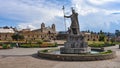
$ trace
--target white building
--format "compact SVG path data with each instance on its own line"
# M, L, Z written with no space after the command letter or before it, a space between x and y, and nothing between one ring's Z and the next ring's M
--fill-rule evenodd
M15 31L11 28L5 29L7 28L0 28L0 33L15 33Z
M3 27L3 29L1 26L0 31L0 41L8 41L12 40L12 36L15 32L13 28L10 28L6 27L8 28Z

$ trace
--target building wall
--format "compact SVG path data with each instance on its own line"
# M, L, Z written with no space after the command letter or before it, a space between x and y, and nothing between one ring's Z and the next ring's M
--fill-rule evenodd
M20 31L17 32L19 34L23 35L25 39L24 40L24 41L29 40L36 40L40 39L45 40L53 40L57 37L56 36L55 24L52 24L51 27L45 27L45 24L43 23L42 22L41 27L40 29L32 30L32 31L29 29L24 29ZM6 29L1 28L2 31L0 31L0 41L10 41L11 40L12 42L13 38L12 40L12 35L16 33L15 31L14 33L14 30L12 31L11 27L9 32L9 28L4 28ZM4 30L5 30L5 31L4 32Z
M41 29L38 29L30 31L25 31L27 32L23 31L18 32L23 35L25 38L25 40L40 40L38 39L45 40L52 40L56 39L56 34L55 25L53 23L51 27L45 27L45 24L43 22L41 25Z
M5 26L7 27L0 27L0 41L11 41L12 39L12 37L11 36L15 33L14 28L9 27Z
M26 33L21 33L23 36L24 34L25 40L41 40L39 39L44 40L54 40L56 36L56 34L54 33L49 34L47 33L35 32L24 32Z
M116 43L117 42L120 42L120 36L119 36L115 38Z
M88 41L99 41L99 35L95 34L84 34L85 40Z
M69 34L57 34L56 39L59 40L66 40L68 35Z
M85 38L86 41L99 41L99 35L97 34L92 34L88 33L90 34L86 33L82 33ZM68 35L69 34L57 34L57 39L60 40L66 40Z
M11 41L12 39L12 37L11 36L15 33L0 33L0 41Z

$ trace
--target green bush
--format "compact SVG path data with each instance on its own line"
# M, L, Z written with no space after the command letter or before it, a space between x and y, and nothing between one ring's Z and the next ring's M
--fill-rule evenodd
M105 51L107 52L100 52L100 54L108 54L113 52L110 50Z
M36 44L31 44L31 47L36 48L40 47L40 45Z
M7 45L5 44L2 45L3 49L7 49Z
M37 43L41 45L43 42L43 40L37 40Z
M55 42L54 45L56 48L58 46L57 42Z
M93 42L95 43L89 44L90 47L106 47L115 45L115 44L108 42L101 43L97 43Z
M104 47L104 44L93 43L95 44L91 44L88 46L93 47Z
M2 44L2 48L5 49L11 48L10 44Z
M105 42L104 45L104 47L113 46L116 44L112 43Z
M107 50L108 54L109 53L113 52L111 50Z
M36 43L38 44L21 44L20 47L27 48L33 48L46 47L57 47L57 43L49 43L45 42L41 44Z
M41 47L37 44L30 44L32 45L28 44L21 44L20 47L27 48L36 48Z
M19 46L25 48L30 48L31 46L26 44L22 44L22 45Z
M48 49L44 50L41 51L43 52L48 52Z
M15 47L16 45L16 43L11 43L10 45L11 47Z
M120 45L120 42L113 42L113 44L117 44Z

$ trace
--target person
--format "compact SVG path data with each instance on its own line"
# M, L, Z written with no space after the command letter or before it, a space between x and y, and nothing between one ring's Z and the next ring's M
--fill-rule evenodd
M16 43L16 47L19 47L18 43Z

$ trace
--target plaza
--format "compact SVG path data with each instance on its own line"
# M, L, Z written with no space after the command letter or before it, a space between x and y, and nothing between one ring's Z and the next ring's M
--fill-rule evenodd
M44 59L38 57L37 55L37 51L40 50L47 49L49 48L15 48L11 49L3 50L0 51L0 68L75 68L73 67L78 68L119 68L120 66L120 50L118 48L120 47L117 45L115 46L109 47L105 47L106 50L110 49L114 51L116 51L117 57L113 59L108 60L94 61L76 61L78 62L74 61L59 61ZM53 47L56 48L60 48L61 46L57 47Z
M120 22L120 1L114 0L60 0L4 0L0 0L0 10L1 8L0 15L0 68L120 68L120 26L119 28Z

